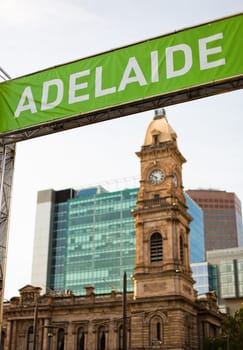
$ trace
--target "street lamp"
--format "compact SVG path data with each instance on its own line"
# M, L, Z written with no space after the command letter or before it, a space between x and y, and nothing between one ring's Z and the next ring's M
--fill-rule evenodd
M53 329L56 328L58 327L56 327L51 324L48 325L43 327L46 328L47 328L48 345L48 350L52 349L51 348L51 342L53 335Z
M151 344L153 349L153 347L158 347L161 349L162 349L163 345L162 341L158 340L159 339L156 339L152 340L152 344Z
M123 350L127 350L127 277L126 272L124 272L123 279Z

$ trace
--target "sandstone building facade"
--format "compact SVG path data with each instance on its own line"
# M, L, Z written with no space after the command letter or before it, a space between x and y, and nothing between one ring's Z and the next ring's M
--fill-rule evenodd
M52 291L42 295L40 288L28 285L20 290L20 297L13 298L4 307L4 350L116 350L123 349L140 350L144 349L202 350L204 337L215 336L219 330L221 317L216 304L216 297L212 292L202 299L198 298L194 289L190 263L189 225L191 218L187 211L182 182L182 166L185 160L178 148L176 134L169 124L163 111L157 111L153 120L148 127L143 145L137 154L141 164L141 176L136 208L132 213L135 221L136 233L136 258L133 277L134 292L126 293L125 286L123 293L97 294L92 286L86 286L86 296L77 296L68 291L64 294L58 294Z

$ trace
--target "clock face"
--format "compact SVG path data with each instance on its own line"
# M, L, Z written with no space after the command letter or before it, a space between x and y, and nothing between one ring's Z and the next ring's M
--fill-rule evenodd
M160 170L155 170L151 172L149 176L149 181L153 184L160 184L163 180L164 179L164 175L162 171Z

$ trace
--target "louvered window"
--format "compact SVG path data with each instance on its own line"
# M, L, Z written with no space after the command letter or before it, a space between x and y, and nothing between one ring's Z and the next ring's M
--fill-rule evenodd
M183 244L184 246L183 242L183 239L181 235L180 238L180 260L182 264L184 261L184 251Z
M150 242L150 258L151 262L155 262L162 261L163 259L163 242L161 234L158 232L156 232L152 234Z

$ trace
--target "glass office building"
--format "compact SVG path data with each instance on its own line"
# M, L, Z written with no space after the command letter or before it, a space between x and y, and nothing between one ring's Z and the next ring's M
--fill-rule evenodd
M209 264L208 262L200 262L198 263L192 263L191 266L193 278L195 281L194 287L197 291L199 296L201 295L205 295L206 293L210 291L214 291L218 294L217 272L217 270L216 265Z
M243 297L243 258L239 259L229 259L220 261L219 267L219 271L220 287L221 297L224 299L230 298Z
M80 287L89 283L94 286L96 291L103 293L113 289L122 290L123 271L126 271L128 276L133 274L133 269L135 262L135 237L134 220L131 214L131 210L135 208L137 193L137 189L128 189L123 191L102 193L100 195L79 197L74 199L68 203L68 234L66 256L66 262L65 285L74 292L81 292ZM128 278L128 291L133 288L132 280Z
M235 193L216 190L188 190L187 194L202 208L204 216L205 242L205 250L224 249L243 246L243 234L242 217L241 202Z
M47 281L48 288L60 290L63 290L65 283L65 271L66 253L67 243L68 215L67 217L68 203L56 203L54 207L54 214L52 231L51 250L51 259L49 264L48 283Z
M232 314L239 309L239 305L242 305L243 301L243 247L236 247L238 248L223 249L211 250L206 253L208 262L216 267L217 271L217 277L218 285L217 292L218 300L219 304L224 306Z
M135 232L134 219L130 213L136 206L138 189L134 188L110 193L100 186L75 192L71 190L56 191L50 190L39 192L39 200L37 206L37 218L49 217L49 224L46 224L46 229L50 232L43 235L43 220L36 224L36 243L34 247L32 278L32 284L44 286L48 289L60 291L69 290L76 294L85 294L84 286L93 285L97 294L109 292L113 289L122 291L123 272L126 271L128 277L127 284L127 290L133 290L133 283L131 279L135 263ZM205 261L203 218L202 211L199 206L185 193L189 213L193 219L190 225L190 250L191 262L201 262ZM39 249L39 242L44 236L48 241L43 250ZM46 272L39 273L40 266L47 266ZM43 251L47 248L48 252Z
M50 256L50 271L47 285L49 289L58 290L65 290L69 289L76 294L83 294L85 286L90 285L94 286L96 293L101 293L110 292L111 289L118 290L122 290L122 283L124 270L128 276L132 275L135 262L135 235L134 220L131 214L131 210L135 208L138 189L130 189L114 192L107 192L101 188L96 188L79 191L75 198L71 198L63 203L54 203L54 210L52 230L52 240ZM128 290L133 290L133 285L132 280L128 277L127 286Z
M205 262L205 257L204 234L204 229L203 212L202 210L194 200L190 198L190 196L185 193L186 203L187 203L188 211L192 218L192 220L190 224L190 259L191 263Z

